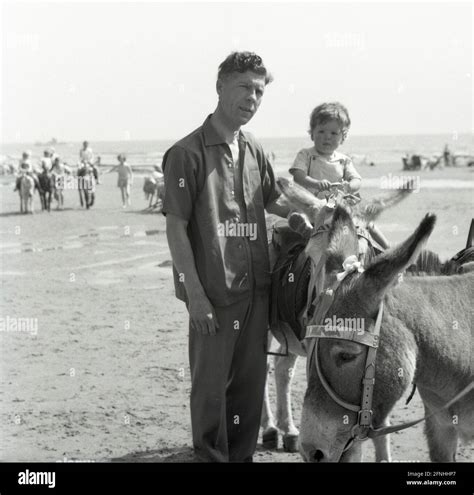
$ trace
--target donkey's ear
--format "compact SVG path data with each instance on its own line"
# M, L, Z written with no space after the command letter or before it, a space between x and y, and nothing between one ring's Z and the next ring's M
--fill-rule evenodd
M356 229L349 213L344 207L338 205L335 209L328 237L327 259L325 269L328 274L334 271L341 271L344 260L350 256L358 254L358 242Z
M415 261L428 238L433 230L437 217L433 214L427 214L423 219L413 234L402 243L379 255L360 277L357 282L357 290L362 291L365 299L370 298L377 304L381 299L386 288L397 281L400 274Z

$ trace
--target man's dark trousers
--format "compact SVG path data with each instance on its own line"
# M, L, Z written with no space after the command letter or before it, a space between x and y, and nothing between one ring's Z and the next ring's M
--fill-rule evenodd
M253 294L249 298L225 307L214 307L219 327L215 336L202 335L190 327L189 340L189 353L192 383L191 398L191 415L194 450L200 460L215 462L239 462L248 461L254 453L258 437L262 409L267 366L265 350L268 322L268 295Z

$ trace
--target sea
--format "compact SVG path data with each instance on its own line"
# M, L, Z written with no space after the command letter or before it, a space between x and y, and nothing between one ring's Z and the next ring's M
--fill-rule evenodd
M367 167L374 166L376 170L402 170L402 159L405 155L418 154L427 158L439 156L447 145L451 153L458 156L457 165L462 165L468 160L467 156L474 157L474 140L471 134L435 134L431 135L381 135L349 136L339 150L353 158L355 166ZM87 136L96 157L100 155L102 167L109 167L117 164L117 155L125 152L128 161L137 172L151 170L154 165L160 165L165 151L178 139L158 140L96 141ZM44 150L50 146L54 146L56 153L69 165L73 166L77 164L81 142L29 143L0 144L0 163L12 163L17 165L23 151L28 150L32 152L32 163L39 162ZM308 136L279 138L257 138L272 159L274 169L278 175L286 175L298 151L303 148L311 147L312 143Z

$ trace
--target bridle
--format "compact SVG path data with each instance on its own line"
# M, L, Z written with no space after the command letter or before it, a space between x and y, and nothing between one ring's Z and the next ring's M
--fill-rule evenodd
M419 419L397 425L374 428L373 423L373 394L375 382L375 365L380 336L380 331L384 307L382 300L379 307L372 332L363 331L361 334L356 328L315 324L307 325L305 339L311 339L308 350L307 369L308 381L313 359L319 379L325 390L334 402L345 409L357 413L357 421L351 429L351 436L343 450L343 454L357 441L363 441L406 429L419 423L431 417L448 408L469 392L474 389L474 380L441 408ZM318 354L320 338L339 339L352 341L368 347L362 383L362 391L360 404L352 404L343 399L333 390L323 374ZM362 272L361 267L353 263L345 269L342 277L338 277L332 286L321 293L316 302L316 312L311 321L321 323L333 302L335 293L340 283L346 275L357 269Z
M361 333L355 328L317 324L307 325L305 339L311 339L308 350L307 371L308 377L314 359L319 380L332 400L345 409L357 413L357 422L351 429L351 437L343 451L347 451L355 440L363 441L369 438L370 432L373 428L372 421L373 417L372 402L375 379L375 364L379 340L381 323L383 314L383 302L381 302L372 332L365 331ZM332 388L323 374L318 356L319 340L323 338L348 340L367 346L368 350L366 358L362 383L361 404L353 404L340 397ZM346 269L345 276L337 278L334 284L321 293L316 304L316 313L311 321L321 323L333 302L335 293L340 283L347 274L356 269L362 270L354 263Z

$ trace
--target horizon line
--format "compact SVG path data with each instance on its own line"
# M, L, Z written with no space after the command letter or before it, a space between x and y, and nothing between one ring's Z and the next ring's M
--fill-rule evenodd
M56 144L60 145L78 143L80 144L86 140L91 143L94 142L119 142L123 143L130 142L170 141L182 139L179 137L163 137L159 138L146 138L124 139L96 139L84 138L80 140L67 140L63 141L59 140ZM453 136L453 131L447 132L423 133L382 133L372 134L368 133L360 134L353 134L347 138L349 139L352 137L372 137L407 136L411 137L420 136ZM2 142L0 139L0 146L4 146L24 144L28 144L36 146L51 146L55 143L44 142L39 140L25 141L18 141ZM309 136L298 135L264 136L260 136L256 135L257 139L303 139ZM458 136L462 136L471 134L470 130L463 132L457 133ZM53 137L50 139L58 139Z

